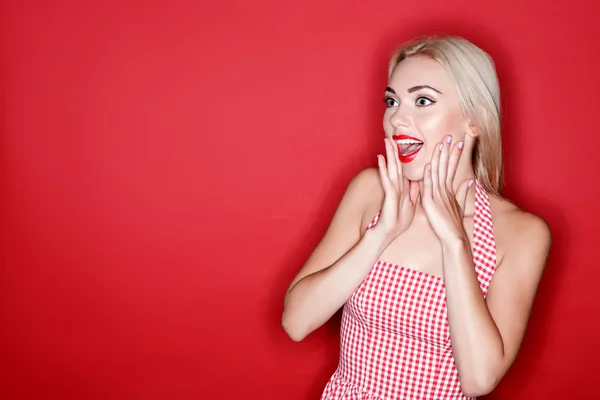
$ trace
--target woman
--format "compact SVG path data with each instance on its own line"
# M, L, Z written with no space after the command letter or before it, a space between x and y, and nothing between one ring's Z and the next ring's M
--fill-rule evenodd
M491 392L511 366L519 350L551 241L549 228L541 218L521 210L501 197L502 163L498 82L492 60L485 52L463 38L445 37L412 42L399 49L391 59L383 122L386 157L378 155L378 168L364 169L351 181L324 237L290 285L286 295L282 324L289 336L298 342L325 322L343 306L340 364L325 388L322 399L460 399L477 397Z

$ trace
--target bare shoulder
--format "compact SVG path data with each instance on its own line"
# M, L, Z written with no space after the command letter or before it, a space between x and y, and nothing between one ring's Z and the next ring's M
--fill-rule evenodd
M543 269L545 262L538 262L545 259L549 251L551 243L551 231L546 221L536 214L522 210L514 204L505 199L497 197L491 197L494 232L498 253L500 257L498 261L499 265L506 264L502 262L505 259L511 259L519 258L524 260L527 259L531 261L530 265L536 265Z
M357 196L362 200L362 204L368 209L373 206L378 207L381 203L383 199L384 193L378 169L374 167L370 167L362 170L355 175L350 185L357 192Z
M352 183L359 185L364 188L369 188L373 190L377 190L378 189L383 190L381 185L378 168L373 167L369 167L360 171L356 174L352 180Z
M356 193L353 196L360 205L361 212L360 233L362 235L368 225L372 220L376 213L380 210L384 196L384 192L378 168L371 167L362 170L355 176L349 186L349 189Z
M364 225L365 215L377 198L383 196L383 191L377 169L373 168L367 168L356 174L349 183L341 200L324 235L288 288L288 292L295 284L304 277L330 266L351 249L361 239L361 229Z

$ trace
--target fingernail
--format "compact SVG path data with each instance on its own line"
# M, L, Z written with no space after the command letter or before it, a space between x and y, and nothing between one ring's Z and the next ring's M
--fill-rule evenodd
M458 148L461 149L462 149L464 144L461 140L458 144Z
M430 171L431 169L431 164L428 164L427 166L427 170Z
M440 143L439 150L442 151L443 147L443 143Z
M471 179L468 184L469 189L472 185L473 185L474 181L475 180Z
M452 140L452 138L453 137L449 136L446 141L447 141L448 144L450 144Z

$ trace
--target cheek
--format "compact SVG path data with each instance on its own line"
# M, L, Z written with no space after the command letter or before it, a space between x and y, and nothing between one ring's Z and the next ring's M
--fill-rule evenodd
M443 140L444 136L449 134L456 137L463 129L464 118L462 117L462 113L450 112L445 112L438 110L434 110L432 107L431 111L423 112L418 115L415 120L415 124L417 128L423 136L428 144L432 144L440 142Z
M393 128L391 122L391 118L392 114L390 111L386 110L383 117L383 126L384 130L386 133L390 133L393 132Z

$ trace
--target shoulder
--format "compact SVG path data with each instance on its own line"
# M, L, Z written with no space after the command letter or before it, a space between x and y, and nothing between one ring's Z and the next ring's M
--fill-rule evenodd
M493 202L498 211L493 213L494 232L501 256L500 264L508 264L501 261L506 260L512 260L516 259L527 260L529 265L535 265L543 269L552 241L550 227L544 219L533 213L525 211L505 199L494 198Z
M498 228L498 234L508 241L513 247L521 245L548 245L551 240L551 232L549 226L545 220L536 214L522 210L508 200L495 197L492 204L493 220L494 226ZM493 211L496 207L496 212Z
M346 191L345 197L351 202L355 211L360 214L361 220L361 231L363 231L376 213L378 212L383 200L384 195L384 191L382 186L378 168L371 167L362 170L355 175L350 182Z
M378 169L373 167L369 167L362 170L355 175L348 186L348 191L351 191L355 196L364 200L364 204L375 203L380 203L383 198L383 187L382 187Z
M380 181L379 172L378 168L372 167L368 167L358 172L353 178L351 182L355 184L360 184L364 186L371 186L375 187L377 186L381 186Z

